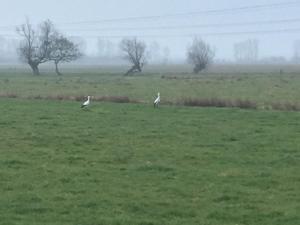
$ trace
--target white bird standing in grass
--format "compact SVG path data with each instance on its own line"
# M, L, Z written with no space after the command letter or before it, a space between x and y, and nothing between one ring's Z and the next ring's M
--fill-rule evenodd
M154 107L158 107L160 102L160 94L158 91L157 97L154 101Z
M84 102L81 106L81 108L87 107L90 103L90 97L89 95L87 101Z

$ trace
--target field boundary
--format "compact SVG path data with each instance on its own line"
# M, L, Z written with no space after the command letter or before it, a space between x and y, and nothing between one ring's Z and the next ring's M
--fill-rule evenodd
M166 100L161 102L162 105L170 105L192 107L210 107L227 108L231 108L252 109L257 110L261 109L266 110L291 111L300 111L300 103L290 102L285 101L271 102L266 102L261 106L256 102L251 100L237 99L206 98L182 98L174 101L170 101ZM20 96L13 93L0 94L0 98L9 98L26 99L47 100L51 100L60 101L64 100L73 101L84 101L86 98L86 96L56 95L44 96L39 95L33 96ZM149 103L141 100L132 99L127 96L92 96L92 100L96 102L103 102L124 103L147 104Z

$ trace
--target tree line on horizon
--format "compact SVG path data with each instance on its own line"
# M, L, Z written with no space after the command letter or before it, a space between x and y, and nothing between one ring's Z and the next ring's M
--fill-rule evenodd
M37 27L33 27L27 19L25 23L17 27L17 33L22 39L21 41L14 39L10 39L6 46L6 39L0 36L0 42L1 60L14 60L11 49L17 49L16 53L21 61L28 64L35 75L40 74L39 65L46 62L53 62L56 74L61 75L59 68L59 64L77 60L83 56L84 48L86 44L83 39L76 37L68 37L58 31L50 20L45 20ZM112 57L115 53L116 47L122 52L122 58L129 62L131 66L124 74L127 75L142 71L144 66L158 59L159 46L157 42L148 45L142 40L134 37L132 38L125 38L116 46L110 41L102 42L98 39L99 51L104 54L98 59L103 61L112 60L117 61ZM296 40L293 45L294 53L293 57L290 59L280 56L258 57L259 53L259 41L256 39L246 39L248 40L238 42L234 44L233 49L234 62L240 64L255 64L292 63L299 64L300 60L300 40ZM197 73L203 71L214 61L215 53L215 49L199 37L195 37L191 44L186 48L186 61L194 66L194 72ZM163 49L164 58L163 65L168 62L170 51L169 47ZM232 61L220 60L214 62L229 63Z

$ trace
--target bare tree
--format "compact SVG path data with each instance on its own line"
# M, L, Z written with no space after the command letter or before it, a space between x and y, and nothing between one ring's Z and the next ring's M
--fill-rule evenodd
M125 75L129 75L131 73L137 72L141 72L144 65L145 65L146 61L146 45L143 41L139 41L135 38L132 39L123 39L120 44L120 48L121 50L124 54L124 58L132 64L132 67L127 71Z
M115 54L116 47L114 43L112 41L104 39L98 38L97 42L98 52L98 56L102 58L113 58Z
M193 65L194 65L194 72L197 73L207 68L207 66L211 63L212 63L215 53L213 49L211 48L209 44L205 43L202 39L198 38L195 38L193 41L192 45L187 49L187 58L189 63Z
M68 36L68 40L69 40L78 46L80 52L86 52L87 46L87 42L85 38L78 36Z
M152 41L148 47L149 51L149 56L152 63L158 63L161 57L161 48L158 42L156 41Z
M163 59L162 63L165 65L169 63L170 52L170 48L167 46L163 48Z
M79 58L83 55L82 54L79 49L78 45L75 44L71 41L65 37L59 34L57 34L52 38L51 43L51 45L49 59L53 61L55 65L55 70L58 76L59 75L63 75L59 72L58 65L59 63L66 62L70 62Z
M237 43L234 46L234 55L237 62L244 63L249 63L256 62L258 59L259 48L259 44L258 40L254 39L248 39L248 40Z
M300 60L300 40L295 40L293 46L294 54L291 60L293 62L299 64Z
M55 32L54 27L50 20L44 21L40 26L38 32L34 30L28 20L23 24L19 27L17 27L17 32L24 38L19 47L18 52L19 56L21 60L29 64L33 72L34 75L40 75L38 66L42 63L49 61L50 45L51 37Z

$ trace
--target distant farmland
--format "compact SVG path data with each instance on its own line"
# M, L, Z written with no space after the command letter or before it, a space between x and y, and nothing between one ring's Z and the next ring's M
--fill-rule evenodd
M207 72L196 75L182 72L191 69L186 66L164 66L155 66L149 67L142 75L124 76L121 72L127 70L123 67L90 67L76 68L67 67L61 71L66 73L64 76L57 76L50 72L48 67L44 67L44 74L38 77L32 76L29 70L24 70L21 68L2 69L0 77L0 96L33 97L56 97L54 96L77 97L90 95L97 96L123 96L142 103L150 103L159 90L162 96L162 101L166 103L174 103L187 98L202 99L243 100L248 100L256 102L260 108L269 108L272 103L288 103L299 104L300 95L299 91L300 83L300 76L297 72L298 66L283 67L285 66L258 66L254 68L250 65L244 66L240 65L222 66L216 66ZM256 70L262 72L251 72Z

